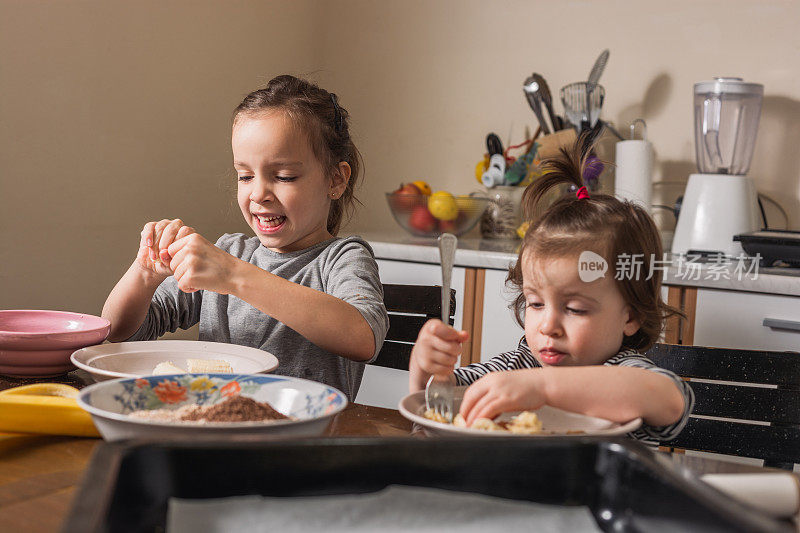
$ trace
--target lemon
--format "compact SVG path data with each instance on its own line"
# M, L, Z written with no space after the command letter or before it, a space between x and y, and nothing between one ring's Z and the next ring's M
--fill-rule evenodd
M458 215L458 207L455 198L449 192L443 191L437 191L428 198L428 209L435 218L447 221L454 220Z
M524 238L531 224L527 221L525 221L517 228L516 233L520 239Z
M429 184L422 180L418 180L411 183L419 189L422 194L426 196L430 196L432 192L431 188Z

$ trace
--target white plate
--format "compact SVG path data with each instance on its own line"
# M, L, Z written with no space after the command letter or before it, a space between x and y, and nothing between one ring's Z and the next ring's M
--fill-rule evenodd
M99 381L116 378L125 378L149 376L158 363L169 361L184 369L188 366L187 359L220 359L229 362L235 374L253 374L270 372L278 367L278 359L271 353L255 348L226 343L202 341L167 340L112 343L87 347L74 352L70 358L74 365L92 374L95 381Z
M624 435L638 428L642 422L641 418L637 418L629 422L622 424L603 419L570 412L549 406L544 406L534 411L542 422L544 433L532 435L516 434L510 432L488 431L456 426L438 422L428 419L423 416L425 409L424 391L418 391L404 397L399 404L399 409L402 415L411 421L424 427L426 432L434 435L451 436L457 435L468 436L501 437L510 437L589 436L607 436ZM455 408L458 412L464 387L457 387ZM498 420L507 420L519 413L517 412L500 414ZM566 434L572 431L580 431L581 433Z

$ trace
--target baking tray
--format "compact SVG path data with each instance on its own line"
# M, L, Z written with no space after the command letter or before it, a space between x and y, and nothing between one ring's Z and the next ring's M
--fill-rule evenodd
M168 500L172 497L197 499L252 495L295 497L373 492L395 484L479 493L491 496L566 506L587 505L602 531L756 531L784 532L795 531L790 522L777 521L716 491L637 442L624 438L559 437L542 439L496 438L388 438L312 439L256 443L103 443L96 450L63 530L67 532L164 532Z

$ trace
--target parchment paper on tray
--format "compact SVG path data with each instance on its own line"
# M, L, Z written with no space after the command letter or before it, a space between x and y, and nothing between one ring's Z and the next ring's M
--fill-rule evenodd
M461 533L482 533L500 528L507 531L569 532L600 531L588 507L551 505L504 499L477 494L418 487L390 486L381 491L363 494L304 497L272 497L250 496L200 500L171 498L167 515L167 533L224 532L242 531L255 532L278 531L284 533L309 532L344 533L375 532L388 533L457 531Z

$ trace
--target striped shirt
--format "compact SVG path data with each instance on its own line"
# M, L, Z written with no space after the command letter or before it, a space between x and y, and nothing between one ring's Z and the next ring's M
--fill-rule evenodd
M672 424L665 426L655 426L644 424L634 432L629 433L630 437L653 444L662 441L669 440L677 436L686 424L694 406L694 394L688 383L682 380L673 372L658 367L651 360L631 349L621 351L606 361L603 365L637 367L661 374L673 380L684 398L684 410L679 420ZM535 368L542 368L541 364L536 360L527 344L525 337L522 337L518 349L500 354L485 362L475 363L454 370L456 380L459 385L469 385L490 372Z

